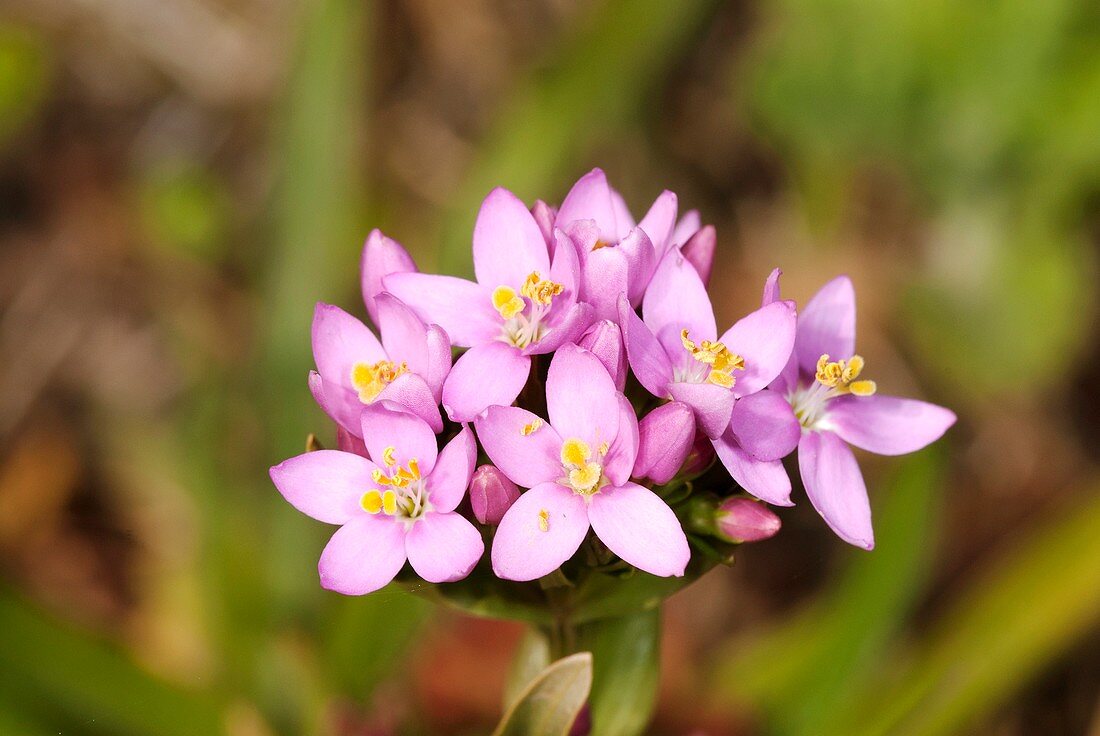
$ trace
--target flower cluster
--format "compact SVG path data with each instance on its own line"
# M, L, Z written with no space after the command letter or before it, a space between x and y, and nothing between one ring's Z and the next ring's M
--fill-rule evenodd
M865 484L850 446L886 456L912 452L939 438L956 419L951 411L924 402L881 395L855 348L855 298L851 282L843 275L826 284L801 310L780 296L778 268L767 278L760 307L720 333L707 290L715 249L715 231L692 210L678 219L676 195L666 190L638 223L599 169L580 178L557 209L539 201L530 209L510 191L495 188L481 205L472 237L475 280L420 273L405 249L376 230L368 237L361 262L362 298L378 333L336 306L318 304L311 334L316 367L307 384L319 405L337 425L337 449L307 452L271 468L271 478L284 497L305 515L338 526L318 564L323 587L348 594L366 594L391 582L407 564L423 582L444 583L466 578L486 556L496 577L517 582L544 578L568 564L638 569L659 577L682 576L696 548L764 539L778 531L779 519L764 505L791 506L791 482L782 460L795 452L805 492L824 520L844 541L870 550L874 542Z

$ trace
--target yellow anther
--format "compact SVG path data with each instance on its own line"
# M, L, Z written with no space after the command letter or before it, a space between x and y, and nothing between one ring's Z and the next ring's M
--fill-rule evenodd
M383 389L408 370L407 364L403 362L398 364L385 360L374 364L360 363L354 364L351 371L351 381L352 385L358 393L360 401L364 403L371 403Z
M393 446L389 446L384 449L382 457L385 465L391 467L397 465L395 457L396 448Z
M572 438L565 441L562 446L561 453L561 460L564 465L576 467L583 467L591 457L592 453L588 444L581 440L576 438Z
M732 388L735 383L735 378L731 371L745 369L745 362L743 357L730 351L723 343L704 340L697 344L689 338L689 332L686 328L681 331L681 340L684 347L694 359L712 367L707 377L707 382L726 388Z
M610 447L607 442L603 442L599 447L599 454L602 456L606 455L609 451Z
M392 490L387 490L382 496L382 508L385 514L392 516L396 513L397 507L397 498L396 493Z
M543 425L543 421L537 417L531 422L524 425L523 426L520 431L522 436L529 436L539 430Z
M570 483L577 491L584 492L592 490L600 480L602 473L602 466L597 463L587 463L582 466L571 470L569 474L569 479Z
M542 278L538 272L532 272L528 276L521 288L521 294L537 304L544 305L549 305L554 297L562 293L564 285Z
M541 532L549 532L549 513L547 509L542 509L537 513L538 521L538 525Z
M418 462L416 458L410 458L408 462L408 468L412 475L413 479L419 480L421 477L421 473L419 467Z
M360 500L360 505L367 513L376 514L382 509L383 505L382 495L376 489L363 494Z
M515 290L510 287L501 285L497 287L492 294L492 302L494 307L505 320L511 319L521 312L525 307L525 303Z
M861 374L864 367L864 359L858 355L853 355L848 360L830 361L829 354L822 354L817 362L815 377L818 382L840 394L850 393L857 396L870 396L876 392L877 387L874 381L868 380L854 380Z
M602 240L597 240L595 244L593 245L591 250L594 251L605 247L609 247L610 243Z
M390 485L393 481L380 469L376 468L372 470L372 478L375 483L382 485Z

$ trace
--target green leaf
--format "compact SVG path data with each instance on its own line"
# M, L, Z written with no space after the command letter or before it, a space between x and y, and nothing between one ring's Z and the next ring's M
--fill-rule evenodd
M658 609L623 617L593 622L581 628L578 639L582 647L592 652L594 663L593 681L591 697L592 736L636 736L644 733L655 707L659 676L660 614Z
M495 730L492 736L566 736L588 697L592 682L592 655L586 651L559 660L546 669L526 688Z
M549 666L551 654L548 639L534 626L528 627L515 653L505 685L503 700L505 710L509 709L516 703L527 687L537 676Z

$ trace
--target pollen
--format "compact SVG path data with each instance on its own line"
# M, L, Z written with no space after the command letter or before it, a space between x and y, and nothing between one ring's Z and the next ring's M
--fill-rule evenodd
M592 453L588 444L581 440L576 438L572 438L563 443L561 451L561 459L563 464L568 466L581 467L585 465L591 457Z
M522 436L530 436L540 429L543 425L543 421L537 417L531 422L523 425L520 431Z
M397 364L387 360L383 360L373 364L361 363L355 363L351 370L351 382L362 403L371 403L383 389L409 370L405 362Z
M377 514L383 509L383 500L382 495L377 489L364 493L360 500L360 505L368 514Z
M681 332L681 340L684 347L696 361L711 366L706 378L707 382L726 388L732 388L735 383L734 370L745 370L745 361L743 357L730 351L723 343L703 340L697 344L689 338L689 330L685 328Z
M387 446L383 451L382 457L385 465L391 467L396 466L397 462L395 458L396 447L392 446Z
M856 396L871 396L877 391L877 384L871 380L856 380L862 372L865 362L861 356L855 354L846 360L830 361L829 354L822 354L817 363L815 377L818 382L840 394L850 393Z
M537 514L539 530L542 532L549 532L549 513L547 509L541 509Z
M607 442L600 443L599 450L599 455L604 456L608 454L610 447Z
M521 289L521 294L530 299L536 304L543 305L549 305L555 296L560 295L563 290L563 285L541 277L538 272L533 272L528 275Z
M602 466L597 463L587 463L582 466L569 471L569 481L573 488L580 492L590 492L598 483L602 475Z
M505 321L511 319L524 310L525 306L524 300L510 287L501 285L497 287L492 294L492 303L494 307Z
M385 514L392 516L396 513L397 507L397 498L396 493L392 490L387 490L382 495L382 508Z

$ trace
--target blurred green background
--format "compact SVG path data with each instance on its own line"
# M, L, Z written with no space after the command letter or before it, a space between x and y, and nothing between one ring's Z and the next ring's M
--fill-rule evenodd
M1096 310L1100 232L1100 5L1089 1L849 0L530 0L6 0L0 7L0 735L485 734L498 717L505 670L521 631L513 625L465 618L396 592L349 600L319 589L314 565L328 530L285 505L266 479L267 466L302 449L306 431L332 434L305 389L312 303L326 299L358 311L357 251L375 225L408 246L424 270L469 271L469 235L478 202L494 184L557 202L577 176L600 164L638 214L665 187L719 228L719 259L712 287L721 323L753 307L769 269L783 267L785 294L803 301L837 272L851 273L860 299L860 350L883 391L932 399L957 409L961 421L937 447L901 460L864 457L880 547L866 555L835 540L805 502L782 512L784 531L669 601L665 622L661 695L653 734L738 735L1100 734L1100 344Z

